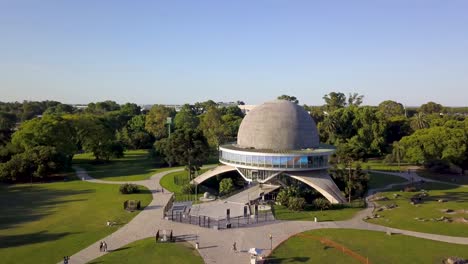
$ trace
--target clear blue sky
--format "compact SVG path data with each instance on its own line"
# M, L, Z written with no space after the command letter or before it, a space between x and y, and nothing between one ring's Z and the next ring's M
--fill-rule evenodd
M419 105L431 100L447 105L468 105L468 1L395 0L381 1L301 1L289 0L207 1L199 0L177 1L96 1L0 0L0 101L52 99L70 103L85 103L109 99L119 102L154 103L180 103L206 100L225 101L243 100L247 103L256 104L283 94L296 95L303 104L323 104L322 96L330 91L355 92L365 95L365 103L375 105L386 99L392 99L408 105Z

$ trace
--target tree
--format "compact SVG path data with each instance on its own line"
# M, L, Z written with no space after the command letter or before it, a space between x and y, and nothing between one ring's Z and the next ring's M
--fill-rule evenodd
M211 107L200 117L201 119L200 124L200 128L207 139L209 145L213 148L217 148L221 144L225 134L225 129L222 122L222 114L220 110L216 107Z
M327 111L333 111L337 109L342 108L346 106L346 98L345 94L341 93L331 92L331 93L324 95L323 98L325 100L326 106Z
M361 105L363 101L364 95L360 95L357 93L350 93L348 97L348 106L359 106Z
M45 116L42 118L37 118L24 122L21 126L18 131L13 134L12 143L26 150L39 146L46 146L55 147L56 150L66 156L69 162L71 162L73 156L77 151L75 130L70 122L58 116Z
M125 115L131 117L136 116L141 114L141 107L136 104L132 103L127 103L123 105L122 105L120 109L120 113L123 115Z
M8 143L10 140L10 138L16 123L16 116L13 114L5 112L0 112L0 145L4 145Z
M94 103L89 103L86 109L85 110L86 113L98 114L102 114L107 112L116 111L120 110L121 109L120 105L115 102L115 101L108 100L106 101Z
M277 99L280 100L286 100L291 102L297 104L299 103L298 99L294 96L284 95L280 95L282 96L278 96Z
M154 105L150 110L146 118L146 122L145 126L146 130L152 134L156 139L160 139L168 136L167 121L167 117L175 117L175 110L171 108L166 107L162 105Z
M351 201L352 194L354 189L360 186L356 178L362 175L359 164L359 172L357 167L354 171L352 167L355 161L360 160L364 157L365 153L364 149L359 142L353 140L347 141L349 142L339 144L336 154L338 161L344 165L344 168L340 169L335 169L334 176L336 178L344 177L345 174L343 173L346 168L347 172L347 177L345 181L345 192L348 196L348 202L352 202Z
M404 115L405 112L404 107L402 104L391 100L387 100L382 102L378 105L378 111L381 112L386 119L389 119L393 117L400 116Z
M70 119L73 120L74 126L76 130L77 141L84 151L93 153L97 161L103 160L108 161L112 158L118 158L123 156L123 147L121 142L117 141L115 135L115 130L98 117L90 115L81 115L79 116L71 116Z
M180 110L175 116L174 120L174 124L176 129L195 129L198 127L199 121L195 113L195 111L194 107L188 104L184 104Z
M121 141L125 144L127 148L134 149L147 149L151 147L155 139L146 131L145 126L145 121L146 119L144 114L135 116L127 122L126 126L117 133L117 139Z
M404 146L397 141L395 141L392 145L392 156L396 159L398 163L398 168L400 172L401 170L400 166L401 160L405 154L405 150Z
M28 180L32 181L32 178L44 178L53 173L59 172L66 168L69 168L68 157L62 153L58 152L55 147L47 146L35 146L26 150L25 152L14 155L10 160L4 163L0 164L0 179L3 181L12 181L10 182L20 181L24 182Z
M421 129L428 128L429 126L429 122L425 114L421 112L419 112L411 118L410 124L411 128L415 131Z
M418 110L418 112L426 114L432 114L434 113L439 114L443 112L444 108L442 105L434 102L428 102L428 103L421 105L421 106Z
M221 196L227 194L231 193L234 189L234 187L233 180L230 178L224 178L224 179L220 181L219 188L219 193Z
M409 136L403 137L399 143L405 148L405 159L412 163L423 164L429 164L432 162L443 161L455 164L465 169L468 168L468 156L467 152L468 148L468 140L467 131L459 128L439 127L433 127L431 128L421 129Z
M189 130L177 130L171 137L161 141L156 144L157 151L162 154L170 165L175 162L181 165L185 165L186 170L189 172L189 177L191 181L195 171L199 170L208 157L209 149L206 139L199 130L187 129Z
M207 100L209 101L201 102L197 102L194 104L194 108L196 113L196 115L200 115L204 113L209 109L214 107L217 108L218 106L218 104L211 100Z

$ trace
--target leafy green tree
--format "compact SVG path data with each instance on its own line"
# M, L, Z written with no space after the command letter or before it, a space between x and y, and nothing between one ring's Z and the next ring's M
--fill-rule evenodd
M421 107L417 110L421 113L428 114L432 114L434 113L439 114L443 112L444 111L444 107L440 104L433 102L428 102L428 103L421 105Z
M198 102L194 104L194 108L196 113L196 115L200 115L204 113L209 109L214 107L217 108L218 106L218 104L211 100L207 100L209 101L202 102Z
M146 117L146 122L145 126L146 130L152 134L156 139L160 139L168 136L167 122L167 118L171 116L171 118L175 116L175 110L171 108L166 107L162 105L154 105L150 110Z
M394 158L398 163L398 168L400 172L401 170L400 165L403 158L405 154L405 147L399 142L395 141L392 145L392 155Z
M120 113L123 115L130 116L128 117L133 117L141 114L141 107L136 104L132 103L126 103L120 107Z
M331 92L331 93L324 95L323 98L325 100L326 106L327 111L333 111L340 108L344 108L346 105L346 97L344 93Z
M294 96L284 95L280 95L282 96L278 96L277 99L280 100L286 100L296 104L300 103L299 102L299 100Z
M380 155L384 147L385 140L386 124L381 116L379 118L379 114L374 108L366 106L366 107L355 108L354 113L355 113L355 117L353 121L353 127L357 128L355 139L352 138L352 140L356 140L365 150L366 156L371 156Z
M12 141L14 144L26 150L39 146L46 146L55 147L57 151L66 156L70 162L77 149L75 138L76 138L75 130L70 122L58 116L45 116L42 118L37 118L24 122L19 129L13 134Z
M415 131L421 129L428 128L429 126L429 122L425 114L421 112L419 112L411 118L410 125L414 132Z
M209 149L206 139L199 130L192 130L177 130L171 137L156 143L157 151L162 154L167 162L171 165L175 162L181 165L185 165L186 170L188 171L190 180L192 180L194 173L199 170L208 157Z
M74 116L70 117L73 121L77 136L77 141L84 151L93 153L97 161L108 161L112 158L118 158L123 156L123 145L116 140L115 131L112 127L108 126L105 121L95 116L89 115L82 115L78 116Z
M176 129L195 129L198 127L199 121L196 115L196 111L195 111L194 107L188 104L185 104L175 116L174 120L174 124Z
M378 111L381 112L386 119L390 119L390 118L399 116L403 116L405 112L404 107L402 104L391 100L387 100L382 102L378 105Z
M332 172L332 176L336 179L344 181L345 185L345 193L348 197L348 202L351 202L353 192L366 189L366 185L362 182L366 180L359 164L354 170L353 165L355 161L362 160L366 153L364 149L360 144L361 143L354 140L347 141L349 142L339 144L336 154L339 163L345 166L335 168Z
M10 141L11 135L15 126L16 122L16 116L13 114L5 112L0 112L0 145L4 145L8 143Z
M46 115L58 115L71 114L75 112L76 112L76 108L71 105L59 103L59 104L50 107L45 110L43 114Z
M230 178L225 178L221 180L219 186L219 191L220 195L223 195L231 193L234 189L234 187L233 180Z
M127 148L132 149L147 149L151 148L154 142L154 138L146 131L145 126L145 122L146 118L145 115L137 115L128 121L127 125L117 133L117 139L123 142Z
M210 107L201 117L200 128L207 139L209 145L213 148L217 148L221 144L224 137L226 133L225 127L223 125L222 118L222 114L220 110L216 107Z
M86 113L98 114L102 114L107 112L116 111L120 110L121 109L120 105L115 102L115 101L108 100L106 101L94 103L89 103L86 109L85 110Z
M465 169L468 168L468 157L467 152L468 140L467 131L459 128L439 127L433 127L431 128L421 129L412 134L401 139L400 143L405 149L405 159L412 163L425 164L436 161L443 161L455 164Z
M19 181L23 182L28 181L33 181L33 178L45 178L54 173L59 172L66 168L70 167L67 156L57 151L55 147L47 146L36 146L28 149L24 152L15 155L7 162L0 164L0 179L3 181L7 181L14 182Z
M357 93L350 93L347 100L348 100L347 106L359 106L361 105L363 101L364 95L360 95Z

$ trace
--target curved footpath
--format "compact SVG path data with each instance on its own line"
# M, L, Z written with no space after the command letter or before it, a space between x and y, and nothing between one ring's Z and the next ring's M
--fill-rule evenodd
M273 249L283 241L295 234L309 230L327 228L343 228L389 232L450 243L464 244L468 245L468 238L446 236L396 229L368 223L362 220L366 216L371 215L375 205L369 202L369 207L357 213L352 219L344 221L319 222L303 221L276 221L264 224L254 225L246 228L230 229L220 231L169 221L163 219L163 208L170 198L170 194L167 190L162 194L159 182L164 175L183 169L174 169L174 170L157 173L147 180L129 182L147 187L152 192L153 198L152 202L141 212L128 223L117 231L73 255L70 260L69 264L82 264L87 263L105 254L99 251L99 241L107 241L109 251L121 248L134 241L150 237L154 237L157 229L172 229L175 236L184 235L188 237L193 237L192 244L198 241L200 246L199 252L206 263L249 263L249 255L246 251L252 247L264 249L265 254L270 253L270 245L269 234L273 236ZM92 178L83 169L76 167L75 169L78 177L89 182L108 184L121 184L125 182L104 181ZM415 174L379 172L402 177L408 180L415 180L436 181L423 178ZM393 184L380 189L369 190L369 194L407 183L407 182L399 184ZM239 253L233 252L231 248L236 241ZM369 201L370 195L365 199Z

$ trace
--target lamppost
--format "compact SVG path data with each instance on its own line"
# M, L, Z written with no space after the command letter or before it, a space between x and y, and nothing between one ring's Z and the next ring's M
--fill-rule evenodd
M166 119L166 123L168 126L168 137L170 138L171 133L172 117L167 117Z
M270 249L272 252L272 238L273 238L271 233L270 235L269 233L270 245Z

